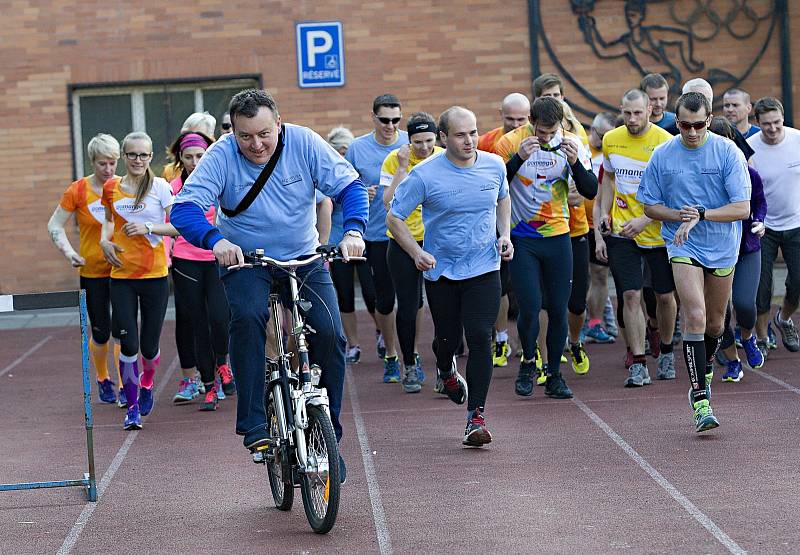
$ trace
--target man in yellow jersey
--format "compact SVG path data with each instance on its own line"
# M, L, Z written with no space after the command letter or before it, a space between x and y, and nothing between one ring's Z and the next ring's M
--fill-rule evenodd
M647 94L639 89L631 89L623 96L621 107L624 125L606 133L602 141L603 163L602 195L599 227L607 234L606 243L609 264L616 284L617 296L624 304L620 326L625 328L628 344L633 356L625 387L640 387L651 383L645 357L645 319L641 309L642 288L644 283L643 261L649 267L658 304L658 315L661 347L658 362L657 378L662 379L675 379L675 372L672 339L676 314L676 304L673 292L675 288L659 221L655 222L644 214L643 206L635 199L641 178L655 148L671 139L671 135L649 121L652 109Z
M477 147L479 150L494 153L497 142L506 134L528 123L530 114L530 103L527 97L520 93L511 93L504 98L500 111L503 125L492 130L480 136ZM507 262L501 260L500 274L501 278L501 296L500 309L495 324L495 341L493 351L493 367L506 367L511 353L508 332L509 293L511 285Z

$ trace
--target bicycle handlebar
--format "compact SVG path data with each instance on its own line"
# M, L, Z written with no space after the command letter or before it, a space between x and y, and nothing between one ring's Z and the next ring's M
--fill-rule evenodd
M345 260L339 247L334 245L324 245L317 248L317 252L305 258L282 261L269 257L263 254L263 249L258 249L243 253L245 262L244 267L249 268L255 267L272 266L283 268L298 268L312 263L320 259L327 261ZM366 257L357 257L351 256L348 261L365 261ZM227 269L234 269L238 267L232 266Z

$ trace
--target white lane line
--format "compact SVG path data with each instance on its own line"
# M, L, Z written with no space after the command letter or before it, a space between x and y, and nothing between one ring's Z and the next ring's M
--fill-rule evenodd
M102 496L124 461L130 449L140 432L139 430L130 432L101 479L97 489L98 502L87 502L65 539L57 555L68 555L74 548L82 531L90 519ZM156 388L154 394L156 399L170 379L178 365L177 355L170 364Z
M352 372L348 367L346 380L348 384L348 391L358 438L361 450L368 488L380 555L390 555L393 551L390 536L386 522L385 510L382 501L365 425L361 413L356 387L354 383L355 378Z
M750 371L766 379L771 381L776 384L796 394L800 395L800 389L789 384L769 374L757 369L750 368Z
M11 363L2 370L0 370L0 377L1 377L10 371L22 362L29 356L41 347L50 340L53 336L48 335Z
M621 449L635 462L686 511L700 524L705 528L731 553L737 555L743 555L748 553L741 547L707 516L651 465L602 419L584 403L576 398L572 401Z

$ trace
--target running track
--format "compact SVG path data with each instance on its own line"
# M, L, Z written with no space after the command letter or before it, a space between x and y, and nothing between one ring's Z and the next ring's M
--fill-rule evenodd
M333 553L577 552L694 553L793 552L800 546L800 478L797 428L800 417L800 378L795 371L797 358L781 348L772 354L762 372L748 372L741 384L714 383L713 405L723 427L703 436L694 434L686 399L687 379L680 361L677 380L635 390L623 389L622 345L590 346L591 373L581 378L564 369L575 401L550 401L537 386L534 398L519 398L512 392L517 363L495 371L486 416L496 441L480 451L461 448L465 410L433 392L430 382L419 395L403 395L399 385L381 384L381 366L370 348L361 363L349 369L342 420L346 433L341 449L349 467L337 526L324 538L310 532L298 496L292 513L281 513L273 507L263 467L252 464L233 430L235 400L222 401L218 413L198 413L195 405L171 406L178 369L171 321L164 330L156 406L140 433L121 430L123 410L95 402L95 436L100 502L88 503L79 487L0 493L0 553L216 552ZM85 468L78 330L73 327L0 331L0 482L81 478ZM362 337L372 337L365 313L360 315ZM423 352L430 375L433 356Z

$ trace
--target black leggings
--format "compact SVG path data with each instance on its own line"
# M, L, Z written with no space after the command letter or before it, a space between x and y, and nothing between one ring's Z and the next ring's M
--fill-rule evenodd
M466 377L468 388L468 411L484 407L493 371L491 343L493 327L499 309L501 289L499 270L464 280L451 280L442 276L436 281L425 280L425 289L434 324L436 338L434 345L437 367L442 375L450 372L453 357L461 342L462 330L467 343L468 355L466 370Z
M152 361L159 353L159 341L167 306L169 291L167 276L161 278L139 279L110 279L110 298L114 314L112 330L113 337L121 342L121 354L128 357L136 356L140 351L143 357ZM141 311L141 333L138 327L137 316Z
M366 247L366 258L372 273L376 296L376 310L383 315L387 315L391 313L394 308L395 297L395 293L391 276L387 262L387 253L389 241L387 237L387 241L365 241Z
M586 302L589 286L589 263L588 234L571 238L573 267L572 280L572 287L568 301L568 309L571 314L576 315L582 315L586 309Z
M86 300L88 317L91 328L92 339L95 344L102 345L108 342L111 334L111 310L109 286L110 277L93 278L80 277L80 288L86 290Z
M218 263L211 261L201 261L173 258L172 272L176 315L175 334L181 368L197 368L204 384L212 384L215 379L215 368L226 363L228 351L229 308L223 285L219 277Z
M355 313L355 299L354 274L357 273L363 299L369 314L375 314L375 290L370 269L366 262L349 262L335 261L330 264L329 271L335 287L340 313Z
M387 262L391 275L397 299L396 328L404 365L411 365L415 364L414 346L416 333L416 319L418 311L423 305L423 277L422 272L418 270L414 261L394 239L390 239L387 254Z

